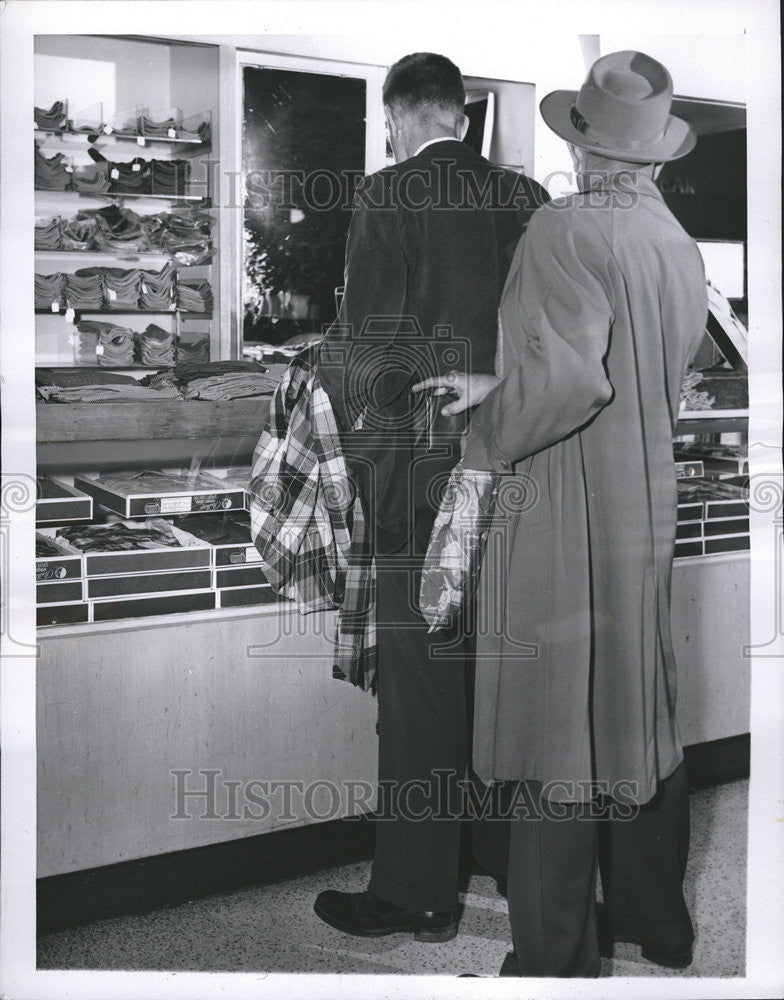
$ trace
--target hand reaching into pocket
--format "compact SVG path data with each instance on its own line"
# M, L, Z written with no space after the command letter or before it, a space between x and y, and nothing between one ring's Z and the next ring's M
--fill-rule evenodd
M457 397L442 408L441 413L445 416L455 415L479 404L502 381L493 375L481 374L469 374L452 371L445 375L432 377L415 384L412 388L412 392L418 392L431 388L434 395L450 395Z

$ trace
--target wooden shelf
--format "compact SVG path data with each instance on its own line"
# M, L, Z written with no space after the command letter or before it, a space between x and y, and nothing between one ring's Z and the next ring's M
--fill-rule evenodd
M188 203L195 204L202 208L207 209L212 207L211 197L202 195L182 195L151 193L140 193L77 191L72 189L58 190L35 189L36 199L58 202L65 196L69 199L74 198L89 198L106 201L126 199L155 200L177 203Z
M131 134L113 131L109 134L101 128L94 131L63 129L54 129L34 127L33 132L34 138L61 140L68 147L80 147L84 144L96 146L99 142L103 147L117 142L124 143L131 143L141 148L145 148L149 144L154 144L176 146L197 147L207 150L211 148L211 141L205 141L199 138L189 138L162 136L148 136L140 134Z
M114 441L132 441L142 439L202 439L237 436L260 435L269 410L271 396L258 396L234 400L196 400L184 401L174 400L95 403L40 403L36 405L38 442L43 443Z
M126 308L116 308L110 309L102 308L72 307L65 305L56 311L44 308L35 308L35 315L56 315L64 316L67 311L72 311L75 316L84 315L118 316L127 315L174 315L178 313L184 318L191 318L212 319L212 312L196 312L174 307L169 309L154 310L150 309Z
M36 403L39 474L69 474L101 470L161 467L186 467L195 459L205 466L248 465L267 418L271 396L260 396L228 401L184 401L172 400L68 404Z

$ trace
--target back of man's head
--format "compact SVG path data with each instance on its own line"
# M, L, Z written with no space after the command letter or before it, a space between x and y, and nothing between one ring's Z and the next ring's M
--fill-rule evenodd
M385 105L423 118L432 117L449 120L462 115L465 102L465 89L459 68L446 57L435 53L420 52L408 55L400 59L389 69L383 87L383 101Z

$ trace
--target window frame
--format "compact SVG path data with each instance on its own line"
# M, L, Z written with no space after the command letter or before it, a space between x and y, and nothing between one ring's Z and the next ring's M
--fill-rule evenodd
M281 70L362 79L366 85L366 99L365 174L373 173L385 166L385 120L383 110L382 89L386 66L242 49L236 49L230 91L232 100L224 103L221 143L221 226L222 288L227 289L226 315L230 316L230 323L224 323L220 335L220 357L240 358L242 350L242 321L244 309L242 290L244 269L243 250L244 206L242 144L242 132L244 93L243 74L246 67Z

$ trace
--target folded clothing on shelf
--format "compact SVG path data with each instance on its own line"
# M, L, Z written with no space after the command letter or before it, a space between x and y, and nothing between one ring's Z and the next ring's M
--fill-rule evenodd
M44 191L63 191L71 188L72 180L72 167L63 153L57 153L47 159L36 147L34 165L34 189Z
M176 271L173 265L168 261L160 271L152 271L144 270L140 272L140 300L141 308L152 310L168 310L174 302L174 291L176 275Z
M159 195L181 196L186 193L190 166L189 161L180 159L168 160L150 160L150 192Z
M60 388L101 385L139 385L138 381L131 376L110 372L90 370L54 369L38 367L35 372L35 386L52 386Z
M208 363L210 358L210 336L206 333L180 333L180 337L177 352L179 361L185 363Z
M136 157L130 162L110 162L108 175L110 184L111 193L138 194L151 193L151 164L142 158Z
M184 392L184 399L226 400L274 393L280 380L265 373L251 373L245 372L218 375L190 380Z
M142 113L139 118L139 128L142 135L149 138L159 138L176 137L176 133L179 126L177 119L173 117L157 120L148 115Z
M152 365L172 365L176 362L175 351L175 340L174 333L166 330L154 324L150 324L140 335L140 342L141 360L143 364Z
M110 191L109 162L102 162L79 166L75 170L73 176L73 186L76 191L87 194L104 194Z
M35 223L34 234L34 250L56 250L61 248L61 220L58 216L53 218L37 219Z
M179 363L173 367L145 377L141 382L148 385L163 384L185 386L190 382L196 379L201 379L223 374L242 373L264 374L268 370L258 362L251 361L226 360L203 363Z
M54 306L56 312L65 305L66 291L65 276L61 273L57 272L49 275L35 274L34 281L34 300L36 309L49 309Z
M102 269L93 267L76 270L73 274L69 273L65 275L65 285L66 303L69 308L99 310L103 307L104 299L104 286Z
M90 384L71 387L38 386L36 390L40 398L49 403L96 403L119 402L157 402L181 399L181 394L175 389L151 389L137 384L132 385Z
M202 313L211 312L213 307L213 297L210 283L205 279L194 281L178 281L176 289L176 299L178 308L188 312Z
M128 208L121 208L115 205L111 205L88 214L95 222L95 232L94 241L96 249L109 253L142 252L153 249L148 239L140 216Z
M61 249L85 251L92 249L94 245L96 226L95 218L89 217L84 217L77 215L74 219L61 221Z
M140 303L141 281L141 271L137 269L103 268L106 306L110 309L120 311L129 309L134 310L138 308Z
M134 332L126 327L106 322L84 320L76 324L79 335L77 347L77 360L82 363L97 363L103 367L128 367L135 362L135 348Z
M55 130L64 130L67 126L67 105L65 101L56 100L49 109L34 107L34 119L36 127L40 129Z

